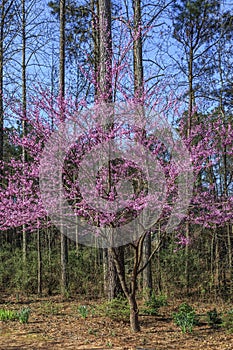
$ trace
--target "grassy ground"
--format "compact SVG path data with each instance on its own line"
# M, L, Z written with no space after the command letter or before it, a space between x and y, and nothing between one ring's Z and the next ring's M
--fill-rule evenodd
M125 321L115 321L105 316L97 315L94 311L99 302L91 302L83 300L71 300L65 301L57 297L35 299L31 298L23 298L19 300L7 297L2 299L1 308L19 310L23 307L30 307L31 313L28 324L21 324L15 321L0 322L0 349L8 350L15 349L36 349L94 349L115 349L128 350L132 349L143 350L149 349L180 350L200 349L211 350L222 350L233 349L233 334L227 333L223 328L215 329L211 328L205 320L203 319L199 326L195 326L191 334L185 333L184 335L174 323L172 319L172 313L177 310L178 306L184 300L168 300L168 306L161 307L157 316L140 316L141 328L141 332L136 334L130 332L129 324ZM224 312L233 307L222 302L218 303L199 303L191 303L195 308L198 314L202 315L215 307L220 312ZM80 305L84 305L88 307L89 313L81 315L79 309Z

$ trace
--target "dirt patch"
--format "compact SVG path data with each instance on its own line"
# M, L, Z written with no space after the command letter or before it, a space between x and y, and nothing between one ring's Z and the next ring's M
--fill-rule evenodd
M117 322L110 319L90 314L86 318L82 318L78 313L78 305L84 304L84 301L62 301L57 298L49 298L51 299L29 300L25 301L21 304L13 301L9 302L6 307L18 310L22 307L26 306L31 308L31 316L28 324L21 324L17 322L0 322L0 350L27 349L33 350L42 349L90 349L143 350L151 349L162 350L190 350L194 349L203 350L233 350L233 334L228 334L222 329L213 329L203 322L200 326L196 326L192 334L182 334L178 327L175 326L171 317L172 313L180 302L174 302L168 306L161 308L159 316L140 316L141 326L141 332L136 334L130 332L129 325L125 322ZM219 312L229 309L229 305L199 304L192 304L201 315L215 306ZM94 306L96 304L87 302L85 303ZM2 303L1 307L6 306Z

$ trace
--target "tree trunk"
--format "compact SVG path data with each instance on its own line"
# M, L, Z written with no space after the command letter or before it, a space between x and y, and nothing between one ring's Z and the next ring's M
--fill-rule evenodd
M215 245L215 233L213 233L211 241L210 250L210 267L211 277L209 285L209 293L211 294L213 290L213 286L215 278L215 253L214 249Z
M194 102L195 96L194 98L193 80L193 63L194 59L193 56L193 52L192 43L190 49L189 54L188 71L189 89L189 101L188 114L187 133L187 137L189 137L191 131L192 123L192 116L193 112Z
M38 295L41 295L42 293L42 265L41 248L41 242L40 231L41 230L37 229L37 268L38 266L37 273L37 286Z
M148 301L150 299L152 291L152 279L151 262L149 262L143 271L143 295L144 299ZM145 265L147 261L148 261L151 254L151 237L150 233L148 233L145 238L143 246L143 265Z
M138 315L139 312L136 300L135 294L134 293L129 295L128 300L130 307L130 325L132 332L139 332L140 330L139 320Z
M124 293L119 279L114 261L114 258L111 249L108 249L108 274L107 272L108 280L107 288L108 295L108 299L111 300ZM118 247L120 248L115 248L115 251L117 255L118 259L119 262L121 266L121 270L123 274L125 273L124 266L124 251L123 247Z
M98 81L99 89L98 94L98 98L102 101L106 103L112 103L112 41L111 18L111 0L99 0L98 3L98 9L97 9L99 17L99 34L100 35L96 34L96 40L99 46L98 50L95 54L95 59L100 61L96 63L100 65L97 70L99 71ZM104 271L106 274L104 277L104 281L108 283L104 285L106 290L108 299L110 300L118 296L120 290L122 291L118 276L116 270L111 251L111 249L108 249L107 254L107 258L105 261L105 267ZM106 128L111 128L114 121L112 117L110 116L106 126ZM122 248L116 248L117 254L120 254ZM96 49L96 41L94 44Z
M190 290L190 271L189 254L189 246L190 245L186 244L185 249L185 285L186 293L189 294ZM188 221L186 223L186 233L185 235L187 240L189 240L190 234L190 225Z
M220 282L220 259L219 244L219 240L217 235L217 231L215 231L215 278L214 282L215 288L215 298L217 299L218 294L219 290Z
M61 293L64 298L67 294L68 288L68 276L67 272L68 254L68 249L67 238L62 229L61 236Z
M65 92L65 11L66 1L64 0L60 0L60 50L59 69L59 91L61 98L64 98Z
M230 224L227 224L227 241L228 259L228 265L229 277L230 287L229 293L231 296L233 288L233 283L232 279L233 275L232 268L232 235L231 228Z
M27 105L27 95L26 74L26 15L25 4L25 0L22 0L21 4L22 8L22 108L23 112L22 129L22 136L25 137L27 132L27 127L25 117L26 119ZM23 226L22 230L23 240L23 246L22 250L23 256L23 264L26 265L27 245L26 227L24 223ZM24 145L22 148L22 157L23 167L25 163L26 163L27 159L26 151Z
M100 79L99 73L100 56L100 52L99 48L100 43L99 30L99 7L97 2L96 4L96 0L91 0L92 21L92 33L93 41L94 61L94 67L95 77L95 81L99 83ZM94 88L95 88L95 99L99 98L98 97L98 88L97 83Z
M65 93L65 7L66 5L65 0L60 0L60 50L59 73L59 90L61 101L62 105ZM67 238L64 231L65 229L62 225L61 234L61 294L65 297L68 287L68 277L67 273L68 253L68 245ZM63 109L61 106L61 116L63 120Z
M134 20L134 36L135 38L133 44L134 69L134 93L136 97L141 98L143 95L143 70L142 49L142 45L141 24L141 0L133 0Z
M4 143L3 134L4 121L3 110L3 61L4 51L3 47L4 37L5 15L5 0L3 0L1 4L1 19L0 38L0 161L3 160L3 141Z
M103 271L103 287L104 295L107 296L108 296L108 250L109 249L105 248L103 250L103 265L102 263Z
M137 99L142 99L144 94L143 79L143 63L142 50L143 44L142 46L141 20L142 22L141 15L141 0L133 0L134 22L134 34L133 51L134 73L134 94ZM152 280L151 263L148 263L146 267L143 271L142 277L143 283L143 294L145 297L145 299L149 299L152 289ZM144 241L143 252L143 257L142 261L144 265L147 261L151 253L151 237L148 233ZM143 101L140 102L143 103Z
M108 103L112 103L112 41L111 18L111 0L99 0L98 5L99 5L98 9L99 19L99 69L100 73L99 77L100 81L99 82L100 92L101 96L100 97L104 102Z
M130 325L132 332L136 332L140 331L140 328L138 314L139 312L136 299L136 288L137 274L137 270L139 266L138 255L138 246L135 251L135 263L133 272L131 278L131 287L129 291L129 289L126 282L124 270L124 266L122 265L118 255L117 254L116 248L111 248L111 251L112 255L115 265L116 269L122 289L128 301L130 308Z

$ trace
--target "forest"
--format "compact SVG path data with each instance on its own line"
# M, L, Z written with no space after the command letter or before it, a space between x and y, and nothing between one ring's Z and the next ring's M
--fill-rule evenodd
M227 1L205 0L57 0L53 1L19 0L0 0L0 284L0 349L191 349L233 349L233 67L233 3Z

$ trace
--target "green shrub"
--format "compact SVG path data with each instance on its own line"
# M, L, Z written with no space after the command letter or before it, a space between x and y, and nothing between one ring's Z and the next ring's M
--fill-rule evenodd
M18 314L18 318L20 322L21 323L26 324L24 323L28 323L29 318L31 310L29 309L31 308L23 308L23 310L22 308Z
M121 297L119 297L109 301L108 301L97 306L95 310L95 313L100 315L101 316L108 317L114 320L120 320L127 321L129 320L130 312L130 308L128 302L125 298Z
M12 310L10 310L0 309L0 321L14 321L18 319L18 313L16 311Z
M99 297L102 292L102 270L100 265L96 263L96 259L99 253L97 249L89 247L85 247L81 246L79 250L69 250L68 271L70 283L69 287L71 292L73 292L87 296L89 299Z
M166 306L167 304L167 296L162 294L156 296L154 292L153 292L148 301L147 300L144 304L145 307L141 310L143 314L150 315L157 315L158 313L159 308L162 306Z
M224 315L222 322L222 326L227 332L232 333L233 333L233 309L229 310L231 311L228 311L226 315Z
M87 316L89 312L88 307L85 305L81 305L78 307L78 311L82 318L87 318Z
M33 293L37 291L37 255L36 251L30 251L31 246L28 247L27 265L22 268L23 264L22 257L22 250L16 247L12 255L12 249L5 244L4 249L0 254L1 265L0 268L0 282L1 286L3 286L5 291L12 291L14 290L22 292Z
M28 321L30 313L30 309L28 308L24 308L18 312L13 310L10 310L0 309L0 321L12 321L19 320L20 323L28 323Z
M176 325L180 327L183 333L186 333L187 331L191 333L194 325L198 324L198 319L195 311L192 306L189 305L185 303L184 303L180 305L179 310L178 312L173 314L173 319Z

